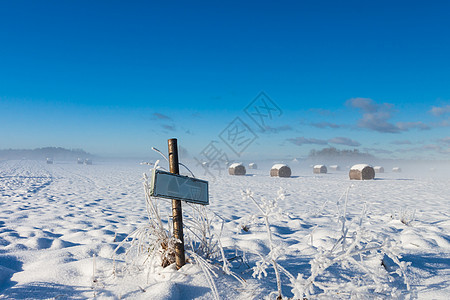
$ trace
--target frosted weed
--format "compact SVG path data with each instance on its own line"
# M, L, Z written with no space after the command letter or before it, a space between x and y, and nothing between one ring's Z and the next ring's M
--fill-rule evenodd
M404 224L408 226L411 226L411 223L416 220L415 219L416 210L415 209L413 210L403 209L405 210L401 210L399 214L399 220Z
M268 274L266 270L271 264L274 269L277 283L277 292L272 292L267 296L269 300L273 294L278 299L282 299L280 271L288 277L293 299L327 298L381 298L388 297L397 298L403 296L414 297L407 275L407 268L410 263L401 261L400 249L393 237L383 233L376 232L365 226L365 219L368 211L365 205L359 217L348 221L347 209L349 192L350 186L337 202L338 214L339 236L330 249L315 248L316 253L309 263L310 265L309 276L299 273L295 276L283 267L281 260L285 257L283 251L277 248L273 240L269 218L275 219L283 214L278 207L277 201L284 198L284 193L280 190L276 199L271 201L263 200L257 201L250 190L243 192L243 196L252 200L261 214L250 216L246 222L255 223L260 217L264 220L270 251L267 255L256 253L260 258L253 268L253 276L259 279ZM402 278L406 291L402 293L398 288L399 284L394 277ZM314 226L309 238L312 243L314 232L318 226Z
M175 263L175 245L180 242L172 234L171 218L168 213L166 218L162 217L161 208L166 208L170 206L169 202L151 196L151 185L148 176L144 173L143 182L148 222L127 236L116 248L113 258L121 247L127 247L125 254L126 262L121 273L124 274L134 272L147 272L147 280L159 268L165 268ZM229 269L230 264L226 258L220 240L221 230L219 234L212 232L212 222L222 223L222 229L224 221L216 214L208 210L203 206L184 203L183 218L186 262L198 265L204 274L215 300L220 298L214 279L217 275L216 271L221 270L226 274L232 276L244 285L243 280ZM159 160L155 164L151 164L155 169L159 168ZM116 266L114 266L114 274L116 274ZM222 268L217 266L222 264Z

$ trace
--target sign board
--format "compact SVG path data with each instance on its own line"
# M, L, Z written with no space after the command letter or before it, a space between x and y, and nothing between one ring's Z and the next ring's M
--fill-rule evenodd
M205 205L209 205L208 182L203 180L175 174L159 170L153 170L151 185L151 196L178 200Z

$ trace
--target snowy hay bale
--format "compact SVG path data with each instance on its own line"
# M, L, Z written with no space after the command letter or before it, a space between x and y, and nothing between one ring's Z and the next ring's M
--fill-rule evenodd
M230 175L245 175L246 173L246 171L245 166L239 163L234 163L230 165L228 169Z
M270 176L275 177L290 177L291 175L291 170L287 165L283 164L274 164L270 171Z
M77 164L83 164L84 163L83 159L79 158L77 160Z
M92 160L89 159L85 159L84 164L88 165L92 165Z
M47 164L53 164L53 159L51 158L47 158L46 161Z
M314 174L327 173L327 169L325 165L315 165L313 168L313 172Z
M351 167L349 174L350 179L359 180L369 180L374 179L375 175L375 173L374 168L366 164L358 164Z
M399 167L394 167L392 170L392 172L398 173L402 172L402 169Z
M375 166L374 169L375 173L384 173L384 168L381 166Z
M249 169L257 169L257 164L255 163L250 163L249 165Z
M329 169L336 171L340 171L341 169L339 165L332 165L328 167L331 168Z

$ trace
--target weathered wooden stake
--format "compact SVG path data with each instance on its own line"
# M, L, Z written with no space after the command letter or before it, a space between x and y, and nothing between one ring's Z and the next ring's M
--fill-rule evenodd
M183 234L182 211L181 201L179 200L172 199L173 228L173 233L175 238L181 241L180 243L176 243L175 247L175 251L176 267L178 269L185 265L184 237ZM179 174L179 165L178 154L177 139L173 138L168 140L168 144L169 162L170 172L175 174Z

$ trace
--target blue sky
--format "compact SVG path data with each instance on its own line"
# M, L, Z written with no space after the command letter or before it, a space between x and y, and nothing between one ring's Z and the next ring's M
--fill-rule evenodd
M164 149L168 138L176 137L192 157L199 155L211 141L232 159L294 157L305 157L310 150L332 146L342 149L358 149L381 157L449 159L450 154L450 25L448 1L209 1L170 2L78 1L0 1L0 149L54 146L83 149L94 154L113 156L147 156L152 145ZM243 109L257 105L260 92L264 92L280 110L268 117L262 129ZM233 126L237 117L255 137L247 146L245 137L239 149L227 142L223 132Z

